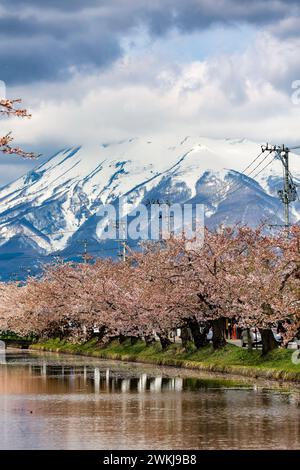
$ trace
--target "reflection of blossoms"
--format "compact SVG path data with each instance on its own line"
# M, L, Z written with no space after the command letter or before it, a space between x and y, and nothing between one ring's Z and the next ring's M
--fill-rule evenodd
M3 341L0 341L0 364L5 364L6 362L5 344Z

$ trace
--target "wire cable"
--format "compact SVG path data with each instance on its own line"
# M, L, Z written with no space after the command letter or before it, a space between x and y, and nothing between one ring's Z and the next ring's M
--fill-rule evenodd
M261 160L261 162L252 169L250 173L246 174L245 172L249 169L250 169L253 164L261 157L264 152L265 151L261 151L259 155L253 159L251 163L243 170L239 173L243 175L243 176L250 177L251 174L264 162L271 152ZM244 186L239 182L233 182L229 188L229 190L227 193L225 189L224 192L224 196L228 197L231 193L235 192L238 188Z
M263 168L252 177L254 179L271 164L276 158L276 156L274 156L272 160L266 164ZM227 197L230 196L239 190L244 186L243 184L239 183L237 187L227 193ZM269 157L272 152L269 152L268 154L256 168L256 169ZM249 175L245 175L243 176L249 177Z
M276 160L276 155L275 155L272 160L265 165L258 173L253 176L253 180L255 178L261 173L272 163L273 163L274 160Z
M243 171L242 174L243 176L250 177L255 170L260 167L269 156L271 152L269 152L261 161L249 174L245 174ZM239 182L238 184L241 188L243 185L242 186ZM259 157L261 156L263 152L261 152L259 156ZM231 193L229 190L229 194ZM255 161L251 162L254 163L254 162ZM253 178L254 180L254 177Z

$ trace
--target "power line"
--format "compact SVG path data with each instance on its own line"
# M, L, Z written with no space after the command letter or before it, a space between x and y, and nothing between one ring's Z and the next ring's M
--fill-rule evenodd
M44 238L49 238L53 236L54 235L59 235L76 233L80 228L79 226L77 229L73 230L61 230L59 231L46 234L44 233L33 235L35 234L28 234L24 233L16 234L12 235L9 239L16 239L24 237L27 237L31 239L41 239L45 241ZM164 204L171 205L170 201L167 198L166 202L165 202L158 200L148 200L146 204L147 206L152 203L159 204L159 205ZM261 152L242 172L242 174L254 164L262 154L264 152ZM0 240L2 240L6 241L7 239L6 237L0 234ZM262 164L264 160L260 163L260 164L255 167L249 175L245 175L245 176L249 176L252 172ZM233 188L235 184L234 182L233 185L230 189L234 189ZM85 241L79 241L82 243ZM122 221L121 224L123 223Z
M67 262L70 256L74 256L82 257L82 253L77 251L67 253L67 256L63 256L55 254L35 256L25 256L21 258L22 260L27 259L44 260L48 260L51 265L51 257L61 259L62 263ZM23 266L19 266L17 272L15 268L14 271L7 271L4 273L6 277L7 276L13 277L17 280L18 277L21 276L21 272L23 273L27 271L33 272L34 268L37 270L39 269L37 266L33 267L27 268ZM89 250L89 253L110 252L117 250L119 251L117 246L110 248L103 248L99 249ZM127 248L135 248L139 244L134 244L130 245L126 243ZM47 262L43 264L48 264Z
M247 166L243 171L242 169L242 174L243 174L257 161L263 153L263 151Z
M235 188L233 184L233 186L226 195L227 197L233 194L242 188L243 188L244 185L239 182L239 184L238 182ZM250 176L256 169L260 167L263 162L268 158L271 153L270 151L269 154L263 158L261 162L247 175L245 174L242 176L250 177ZM254 179L271 164L275 158L275 156L271 161L266 164L261 170L252 177L252 179ZM262 153L258 156L260 157L262 154ZM253 160L252 165L254 162Z
M20 238L24 237L37 238L39 239L45 237L50 237L53 235L71 233L75 233L81 228L79 227L75 230L69 230L53 232L51 234L47 234L41 233L41 235L28 234L22 233L13 235L11 238ZM3 236L0 235L0 240L6 240L7 238Z
M271 164L273 163L273 162L276 158L275 156L271 161L266 164L260 171L253 176L253 180L254 179L261 173ZM228 195L231 195L243 187L243 185L241 184L233 191L228 193Z
M254 179L261 173L271 164L273 163L273 162L276 158L276 156L274 156L272 160L265 165L260 171L253 176L253 180ZM270 155L269 153L268 156Z
M245 172L249 169L250 169L253 164L262 156L263 152L262 150L260 153L260 154L255 157L248 166L244 167L246 168L239 173L243 175L243 176L250 177L251 174L265 161L266 157L264 157L260 163L254 168L252 169L250 173L246 174ZM227 197L232 194L244 186L239 182L233 182L230 187L228 192L226 193L224 189L224 194Z
M258 168L262 165L267 158L268 158L271 152L269 152L269 154L267 154L257 166L247 175L245 175L249 177L257 168ZM254 178L256 175L253 177Z
M15 256L16 259L49 259L52 257L59 257L63 256L59 253L51 253L47 255L42 255L34 256L36 255ZM89 250L89 252L104 252L113 251L119 248L115 247L111 247L113 248L102 248ZM72 251L70 252L64 253L63 257L65 258L71 256L76 255L82 257L83 253L79 251ZM6 255L4 256L11 255L15 255L15 253L13 252L9 252L4 254ZM1 260L0 258L0 261L8 261L6 260Z
M70 251L72 252L67 252L62 255L59 253L52 253L48 255L44 255L34 256L36 255L15 256L15 259L21 259L19 260L28 259L34 259L39 260L39 259L43 260L47 259L50 261L51 258L63 258L65 259L71 256L74 256L83 257L83 253L79 251ZM89 249L88 251L90 253L111 252L112 252L120 249L117 247L112 247L110 248ZM126 244L128 248L133 248L137 246L139 244L133 244L131 245L127 243L128 244ZM13 255L16 253L11 252L9 253L5 253L5 255ZM2 260L0 259L0 261L1 261L8 261L4 259ZM113 241L118 242L118 239Z

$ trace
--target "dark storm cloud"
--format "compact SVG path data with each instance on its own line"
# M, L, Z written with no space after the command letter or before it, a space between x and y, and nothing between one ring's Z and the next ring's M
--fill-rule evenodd
M162 36L173 27L184 33L205 29L214 24L228 24L246 22L258 25L271 25L291 16L299 17L298 1L262 0L247 1L241 0L172 0L90 0L0 0L0 78L10 84L32 82L39 80L54 80L66 78L75 70L98 68L109 65L122 55L121 38L125 36L136 26L144 25L152 35Z

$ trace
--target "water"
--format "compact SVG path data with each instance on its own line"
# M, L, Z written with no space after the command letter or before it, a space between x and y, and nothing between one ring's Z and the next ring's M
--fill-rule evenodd
M0 366L0 449L300 449L300 394L298 390L291 391L283 388L270 389L270 384L228 380L223 377L175 369L105 361L87 358L11 350L2 356Z

